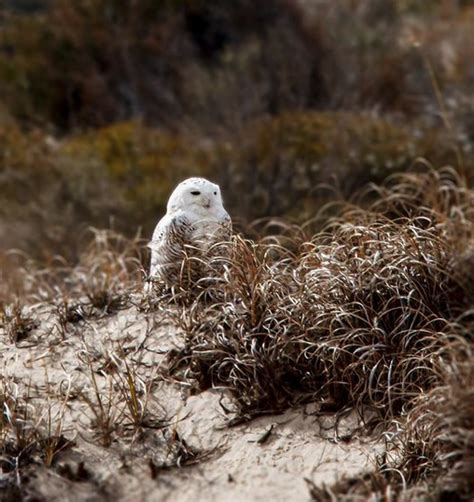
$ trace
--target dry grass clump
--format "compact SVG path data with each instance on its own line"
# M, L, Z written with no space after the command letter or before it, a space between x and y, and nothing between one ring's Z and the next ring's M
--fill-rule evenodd
M89 238L85 236L89 243L81 254L77 265L71 266L52 268L53 276L49 277L46 271L43 277L39 273L39 278L43 281L44 289L39 289L38 283L36 293L43 300L61 297L67 301L68 297L72 299L81 300L96 309L110 312L120 307L128 294L141 288L143 276L142 264L145 260L145 252L142 240L138 233L134 238L129 239L113 231L107 230L89 229ZM62 276L63 282L57 280Z
M181 311L187 346L181 352L172 354L171 372L187 379L194 378L200 390L211 386L230 390L240 415L249 416L281 409L299 402L318 398L339 407L355 406L361 410L368 406L385 418L398 416L418 395L439 383L444 365L450 363L455 355L464 351L467 343L467 328L455 319L467 306L467 295L454 269L462 248L468 247L466 228L459 235L447 218L434 207L421 207L410 216L401 216L390 219L377 209L376 203L370 211L348 207L342 216L294 253L272 243L256 244L238 237L233 240L229 256L213 261L225 269L214 286L220 296L217 302L188 305ZM426 197L434 199L455 190L452 177L447 173L419 175L418 184L424 186L427 177L436 181ZM391 188L386 188L392 201L401 195L405 181L403 177ZM458 206L456 210L468 223L470 208ZM459 185L459 198L464 189Z
M139 235L129 240L115 231L90 229L83 239L90 239L75 266L60 257L56 257L47 267L40 267L35 261L19 258L15 272L11 277L6 277L0 292L0 318L3 331L10 341L16 343L27 337L39 324L36 319L35 306L46 304L52 306L57 321L56 325L61 336L65 337L70 327L86 319L97 318L112 314L131 305L133 294L142 291L145 273L143 267L146 251Z
M28 336L38 325L37 321L30 315L26 312L26 308L21 306L18 302L5 305L0 303L0 326L2 329L3 335L7 337L10 342L15 344L22 341L28 337Z
M401 489L399 481L395 476L389 476L377 471L360 476L356 478L344 478L330 486L325 484L318 486L309 479L306 480L311 498L314 502L331 502L335 500L343 502L348 502L352 501L361 502L369 500L380 500L386 502L390 502L400 500L410 500L401 497Z
M2 374L0 381L0 470L2 474L0 481L0 487L7 500L15 500L15 497L20 497L23 480L23 474L26 467L32 464L42 464L47 467L51 467L60 453L74 444L72 430L66 430L64 420L67 409L70 388L68 387L63 395L56 395L56 391L48 384L43 400L31 382L25 388L15 383L13 378Z
M109 314L127 306L130 293L137 290L141 289L143 277L142 266L144 259L143 243L139 235L132 239L128 239L112 231L96 230L92 229L92 240L82 255L78 264L70 270L64 281L66 295L88 306L99 314Z
M93 435L88 441L96 441L105 447L109 447L115 441L125 438L130 438L134 441L143 437L146 430L162 429L168 427L166 414L156 398L156 394L161 380L158 376L157 366L149 368L140 361L140 354L137 350L127 349L121 344L115 344L111 347L99 349L84 344L84 348L78 354L79 361L87 377L88 384L80 394L80 398L85 404L87 409L86 414L90 419L90 429Z
M472 475L474 471L474 369L471 362L448 366L443 384L436 387L416 400L412 409L403 421L403 433L396 443L397 448L396 467L404 476L407 483L414 484L423 482L432 484L441 497L456 494L467 501L474 491Z
M410 411L400 419L395 420L386 433L387 440L387 453L380 458L375 470L355 478L344 478L332 485L317 486L311 480L307 480L312 500L322 502L333 500L358 500L377 499L389 501L430 500L470 500L474 489L472 474L474 470L474 402L473 383L474 369L470 361L458 362L445 367L439 383L436 387L416 398Z
M398 173L392 178L388 178L382 186L375 186L371 185L369 191L363 194L367 195L371 190L376 200L373 204L373 209L390 217L410 216L414 214L435 216L445 224L450 224L454 232L459 231L464 239L466 229L471 230L471 219L473 215L473 204L474 194L466 179L454 169L447 167L437 170L431 169L425 170L426 161L419 159L418 171L413 170L403 173Z

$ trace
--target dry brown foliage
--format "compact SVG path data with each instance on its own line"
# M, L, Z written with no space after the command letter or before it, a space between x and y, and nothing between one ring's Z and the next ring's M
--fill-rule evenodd
M281 409L289 405L316 398L327 400L341 407L349 405L373 407L383 418L395 417L420 393L439 383L442 365L451 361L454 354L463 350L470 335L458 317L468 307L467 282L457 267L470 246L472 196L451 170L393 179L384 189L384 198L366 211L350 206L324 230L292 252L278 244L265 242L258 243L235 237L228 255L212 261L211 267L219 265L224 272L215 276L214 284L203 288L195 303L185 305L182 311L187 347L172 362L173 373L183 368L182 377L196 379L200 390L212 386L228 389L234 397L239 413L251 416ZM207 294L219 300L208 303L201 301ZM403 187L417 187L412 194ZM433 203L424 205L421 195Z

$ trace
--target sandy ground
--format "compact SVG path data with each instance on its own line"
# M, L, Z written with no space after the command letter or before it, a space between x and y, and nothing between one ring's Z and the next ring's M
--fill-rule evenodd
M74 441L73 446L58 453L51 469L38 460L28 467L20 481L25 491L37 500L86 501L111 500L224 501L310 500L305 477L319 484L330 484L343 476L354 475L370 469L382 446L358 431L349 438L347 433L356 429L358 421L353 414L337 420L335 416L319 414L317 405L309 405L278 415L261 417L242 425L227 427L229 418L218 403L222 395L217 391L208 391L183 399L182 390L175 384L154 379L163 363L163 351L181 343L177 328L169 317L160 312L144 314L133 308L102 319L82 321L67 328L67 332L61 334L54 312L48 307L38 306L33 314L41 320L38 328L15 346L0 333L0 363L3 379L19 391L29 392L39 423L44 423L50 409L54 424L61 422L63 436ZM92 393L91 378L84 361L89 361L103 395L108 395L108 382L98 371L117 353L117 346L126 353L129 364L135 363L144 380L155 381L149 396L149 412L167 425L158 429L146 429L141 433L116 433L110 446L103 447L94 431L94 418L90 408L81 398L82 393ZM199 453L193 464L160 469L172 455L169 436L185 439L185 444ZM114 402L118 409L124 401L119 396Z

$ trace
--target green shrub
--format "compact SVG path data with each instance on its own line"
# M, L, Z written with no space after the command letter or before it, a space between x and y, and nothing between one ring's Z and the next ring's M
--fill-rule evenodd
M248 128L236 142L219 150L219 155L223 192L231 208L235 208L239 215L249 219L273 216L290 216L305 221L315 216L316 212L324 203L339 197L348 197L369 182L380 182L393 173L406 170L419 156L436 165L455 164L457 159L450 142L441 131L426 129L417 124L403 125L369 114L334 112L286 113L276 118L260 121ZM333 188L332 194L318 189L320 185Z

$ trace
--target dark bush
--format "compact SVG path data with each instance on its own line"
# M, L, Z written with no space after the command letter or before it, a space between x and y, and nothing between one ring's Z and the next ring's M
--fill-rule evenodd
M0 35L0 62L1 88L16 116L29 122L55 124L60 131L87 126L102 126L114 121L142 117L156 124L178 125L197 123L210 127L234 127L234 123L262 113L275 113L283 109L306 106L319 97L317 54L313 38L308 36L295 3L282 0L272 0L263 7L249 0L240 0L229 4L218 0L193 2L188 0L161 2L145 0L138 2L121 1L107 2L102 0L72 2L56 0L48 10L34 17L10 16Z

